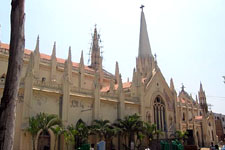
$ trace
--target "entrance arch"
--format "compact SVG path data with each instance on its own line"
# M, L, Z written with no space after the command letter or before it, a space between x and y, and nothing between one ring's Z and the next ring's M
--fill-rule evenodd
M50 147L51 139L50 135L48 131L42 131L39 136L38 139L37 150L50 150Z

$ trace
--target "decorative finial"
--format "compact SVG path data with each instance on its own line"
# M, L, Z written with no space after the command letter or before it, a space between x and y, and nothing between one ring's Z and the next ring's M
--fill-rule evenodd
M185 87L183 83L182 82L182 87L181 88L183 92Z
M157 61L157 54L155 52L154 57L155 57L155 61Z
M143 8L146 6L142 5L141 6L140 8L142 9L143 12Z

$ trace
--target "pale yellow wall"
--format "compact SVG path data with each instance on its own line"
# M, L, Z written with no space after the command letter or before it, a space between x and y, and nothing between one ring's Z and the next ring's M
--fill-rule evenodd
M92 121L93 102L93 99L86 99L73 96L70 96L70 99L68 108L68 124L75 124L80 118L85 122L90 125Z
M131 104L127 104L129 103L125 104L125 112L124 110L125 116L131 115L137 113L135 114L139 114L139 105Z
M113 102L109 102L101 101L100 108L101 108L100 115L103 120L108 120L113 123L113 122L117 120L117 103Z
M40 91L33 91L33 97L31 101L30 115L33 116L40 112L44 112L50 114L54 114L59 115L59 95L48 93Z

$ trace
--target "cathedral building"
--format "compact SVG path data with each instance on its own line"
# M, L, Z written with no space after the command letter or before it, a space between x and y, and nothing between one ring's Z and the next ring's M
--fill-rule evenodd
M188 143L200 146L209 146L211 142L215 143L217 139L216 134L214 116L212 112L208 111L206 96L201 83L198 95L195 100L183 88L177 95L172 78L169 85L168 85L153 56L151 50L144 13L142 7L141 16L138 55L136 59L136 64L131 82L122 82L118 61L115 65L115 74L110 73L103 69L101 51L99 44L99 38L96 27L94 30L94 34L92 38L91 61L90 67L84 64L83 51L81 54L79 63L72 62L71 57L71 47L68 51L68 57L66 60L56 57L56 43L54 43L51 56L40 53L38 36L34 51L25 49L24 54L24 62L18 96L17 105L14 149L29 150L32 148L31 136L25 130L28 126L28 118L42 112L58 115L62 120L65 126L76 123L80 118L89 125L96 119L109 120L113 122L128 115L131 115L136 113L140 115L142 120L157 125L157 129L160 129L163 133L160 138L165 139L173 138L175 131L188 131L190 137ZM7 69L9 53L9 44L0 43L0 97L2 97ZM50 132L50 144L51 150L54 149L55 138L54 134Z

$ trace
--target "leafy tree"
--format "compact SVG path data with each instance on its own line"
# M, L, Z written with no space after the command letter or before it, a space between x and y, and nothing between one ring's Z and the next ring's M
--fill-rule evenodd
M185 142L188 138L188 132L186 131L177 131L175 132L175 136L183 145Z

